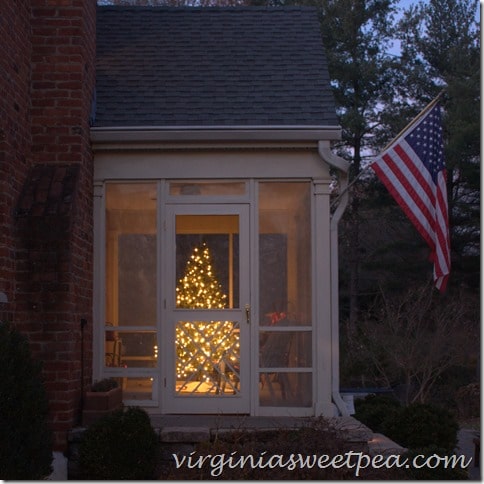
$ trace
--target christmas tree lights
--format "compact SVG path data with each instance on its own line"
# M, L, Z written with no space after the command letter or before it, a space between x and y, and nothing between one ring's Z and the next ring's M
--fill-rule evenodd
M239 356L239 335L234 331L238 325L230 321L191 321L187 322L178 322L176 329L176 338L177 360L176 368L178 380L203 382L208 384L208 390L197 391L214 391L218 392L220 379L227 381L225 373L227 365L234 375ZM176 289L176 308L195 309L224 309L227 305L227 298L213 271L210 253L207 246L204 242L200 248L196 247L187 262L184 276L178 282Z
M204 242L200 250L197 246L187 263L186 267L185 276L180 280L176 290L177 296L176 303L178 308L197 309L197 308L206 309L222 309L226 307L226 301L227 297L222 291L222 287L217 281L213 273L210 254L207 246Z

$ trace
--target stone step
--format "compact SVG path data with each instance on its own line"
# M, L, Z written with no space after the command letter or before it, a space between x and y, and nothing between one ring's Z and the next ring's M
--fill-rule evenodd
M406 452L408 449L401 446L382 434L374 433L372 439L368 441L369 454L372 456L377 455L400 455Z
M211 440L210 439L210 429L206 427L163 427L160 432L160 442L165 443L197 443Z

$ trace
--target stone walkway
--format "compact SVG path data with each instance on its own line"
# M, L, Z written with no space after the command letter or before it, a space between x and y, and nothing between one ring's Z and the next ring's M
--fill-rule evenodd
M206 440L219 433L235 430L257 430L300 428L311 424L314 418L294 417L265 417L231 416L151 415L152 424L155 429L160 429L161 441L170 443L181 442L198 442ZM335 417L329 420L331 426L345 434L347 443L358 443L362 445L367 445L370 455L381 454L400 454L406 450L382 434L375 434L367 427L352 417Z

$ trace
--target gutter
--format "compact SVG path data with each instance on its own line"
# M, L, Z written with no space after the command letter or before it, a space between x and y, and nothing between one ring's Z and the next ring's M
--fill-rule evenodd
M339 139L342 129L338 126L321 126L275 125L273 126L155 126L91 127L90 134L92 143L100 146L111 143L156 143L198 141L211 141L215 142L232 141L314 141Z
M342 173L341 180L340 195L338 198L339 203L331 218L330 226L331 270L331 334L332 362L332 398L334 403L342 416L349 416L350 414L347 407L340 394L339 355L339 311L338 288L339 284L338 265L338 227L339 223L348 203L348 175L350 164L344 159L333 154L329 148L325 143L320 142L318 145L318 151L321 158L331 166L337 169Z

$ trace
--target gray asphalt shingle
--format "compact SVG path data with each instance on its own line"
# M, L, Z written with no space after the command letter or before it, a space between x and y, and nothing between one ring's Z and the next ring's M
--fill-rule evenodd
M97 56L96 109L95 126L290 126L337 126L335 110L316 10L296 7L282 8L226 7L199 8L133 7L99 7L97 18Z

